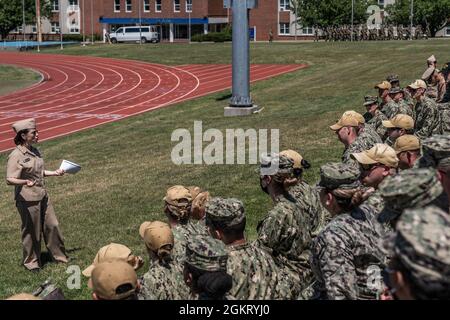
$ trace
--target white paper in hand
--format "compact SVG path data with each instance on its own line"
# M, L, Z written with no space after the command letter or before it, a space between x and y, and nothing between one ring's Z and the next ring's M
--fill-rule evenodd
M81 170L81 166L72 162L65 160L63 160L60 166L60 169L63 169L66 173L73 174L74 174Z

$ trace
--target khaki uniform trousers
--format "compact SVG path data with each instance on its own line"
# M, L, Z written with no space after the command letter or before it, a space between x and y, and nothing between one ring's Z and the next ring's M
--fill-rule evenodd
M44 241L46 246L54 259L59 262L69 262L65 250L63 237L59 228L59 224L53 207L47 195L46 196L40 201L16 201L16 206L20 214L22 222L23 264L28 269L32 269L41 267L41 235L43 235Z

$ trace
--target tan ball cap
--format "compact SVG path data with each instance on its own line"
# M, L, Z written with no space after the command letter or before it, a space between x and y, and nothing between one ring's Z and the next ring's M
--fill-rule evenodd
M389 90L393 87L392 86L389 81L384 81L380 83L375 86L375 89Z
M389 120L383 121L382 122L383 126L387 128L399 128L407 130L410 130L414 128L414 122L413 118L407 115L403 114L399 114Z
M97 264L107 261L114 260L119 260L127 262L129 257L133 252L126 246L121 244L114 243L110 243L99 250L94 259L93 263L89 266L82 272L85 277L90 277L93 270Z
M365 122L364 117L360 114L354 111L346 111L342 116L337 122L337 123L331 126L330 125L330 129L335 131L339 130L343 127L349 126L356 127Z
M396 139L394 146L393 146L397 154L398 154L405 151L411 151L420 150L420 140L414 135L404 135Z
M183 186L179 185L174 185L176 186L173 186L167 190L166 195L163 199L166 202L171 205L176 206L185 206L189 205L192 201L193 198L189 189Z
M298 152L288 149L290 150L285 150L280 152L280 155L283 155L291 159L294 163L293 167L294 169L301 168L299 169L303 168L302 163L303 158Z
M98 264L92 272L92 276L89 280L88 285L96 294L99 298L107 300L116 300L125 299L135 293L137 285L137 276L135 270L126 262L116 260L114 261L109 261ZM117 288L128 284L130 289L125 292L120 292Z
M416 81L409 85L408 87L409 87L415 90L420 88L427 89L427 87L426 83L422 80L416 80Z
M362 164L368 165L373 164L380 163L389 167L394 168L398 167L398 159L395 150L389 146L385 144L377 144L372 148L368 150L358 153L352 153L352 157Z
M173 248L174 242L174 237L170 226L166 223L159 221L155 221L151 222L145 222L141 224L139 231L140 236L144 241L146 245L150 250L155 251L159 249L164 246L169 245Z

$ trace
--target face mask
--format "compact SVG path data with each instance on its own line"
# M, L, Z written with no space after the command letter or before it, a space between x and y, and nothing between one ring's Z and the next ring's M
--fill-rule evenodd
M260 178L260 185L261 189L264 193L269 194L267 186L264 186L263 184L263 180L264 179Z

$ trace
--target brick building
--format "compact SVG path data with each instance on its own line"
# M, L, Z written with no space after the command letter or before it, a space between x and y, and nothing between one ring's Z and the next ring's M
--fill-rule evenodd
M186 41L189 37L189 28L192 34L220 31L231 22L232 17L229 10L224 8L223 0L52 0L53 16L48 20L43 20L42 31L45 40L57 36L61 26L63 34L83 34L89 39L92 33L103 37L104 32L114 30L122 26L139 25L139 20L144 25L156 25L159 29L162 41ZM257 8L250 11L250 26L253 40L266 42L269 38L269 33L273 33L273 40L312 39L314 32L313 28L308 26L301 26L296 23L296 16L290 5L290 0L259 0ZM30 38L36 35L36 26L27 26L25 32ZM450 36L450 26L439 32L437 36ZM396 0L378 0L381 8ZM23 33L20 27L14 34L18 36Z

